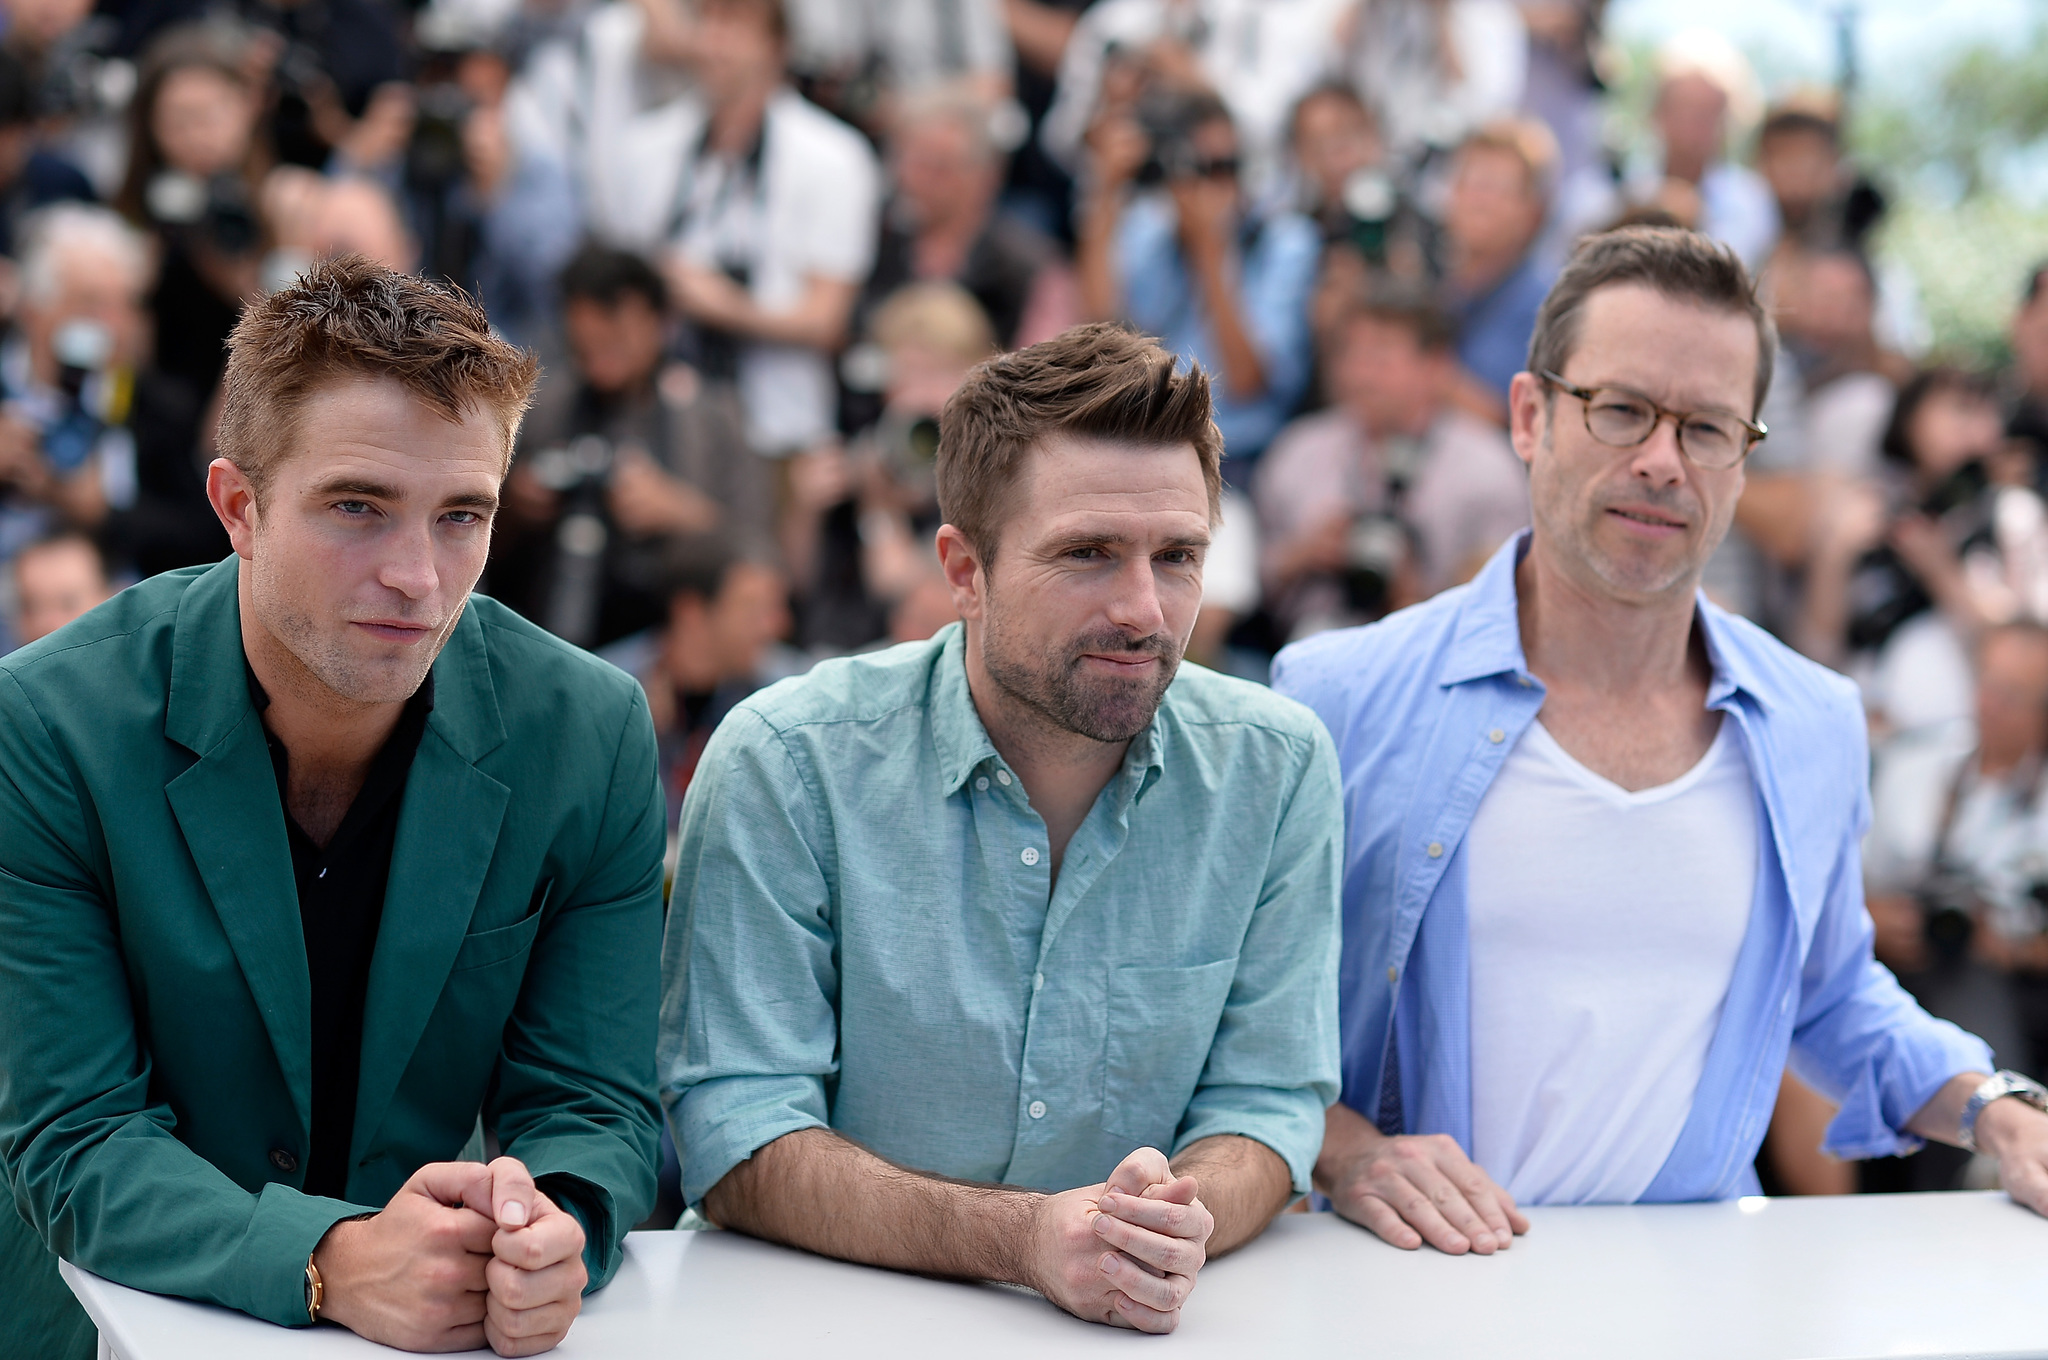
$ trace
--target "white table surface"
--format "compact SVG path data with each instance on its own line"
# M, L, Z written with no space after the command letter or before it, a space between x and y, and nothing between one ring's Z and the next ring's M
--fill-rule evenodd
M1759 1200L1706 1205L1532 1209L1533 1232L1493 1259L1397 1251L1331 1215L1284 1215L1259 1241L1204 1269L1175 1336L1161 1340L1077 1322L1026 1291L925 1279L834 1262L722 1232L632 1234L615 1282L591 1296L558 1357L769 1357L814 1360L928 1356L977 1360L1137 1354L1195 1360L1281 1355L1516 1360L1526 1357L1650 1360L1815 1360L1819 1358L2048 1356L2048 1225L1997 1193ZM224 1310L132 1291L65 1264L62 1270L120 1360L343 1360L393 1354L334 1327L286 1330Z

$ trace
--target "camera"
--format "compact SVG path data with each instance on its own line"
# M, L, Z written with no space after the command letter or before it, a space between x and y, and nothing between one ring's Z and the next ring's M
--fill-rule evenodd
M925 500L932 500L936 496L935 468L940 436L938 420L933 415L886 412L872 432L873 446L893 483Z
M1346 563L1342 574L1347 607L1356 614L1376 618L1387 612L1395 583L1410 556L1409 530L1396 516L1385 514L1364 514L1353 521L1346 542Z
M1850 579L1847 637L1851 648L1864 651L1881 647L1900 625L1934 605L1931 595L1889 544L1875 547L1858 560ZM1991 540L1991 525L1985 493L1991 483L1984 462L1974 460L1957 469L1929 492L1917 508L1922 514L1941 523L1959 552Z
M1975 913L1977 894L1970 880L1960 874L1945 870L1934 872L1915 893L1924 917L1924 937L1930 953L1939 964L1954 964L1965 956L1976 928Z
M462 177L466 168L463 134L465 124L474 108L473 101L461 87L450 81L423 86L418 92L415 125L406 153L405 174L408 184L426 191L442 191Z
M243 256L257 248L259 237L257 218L245 183L240 176L226 172L204 180L179 170L164 170L151 179L145 191L145 206L151 218L162 226L188 235L221 255Z
M1153 186L1173 180L1237 170L1235 159L1212 161L1203 159L1192 139L1197 128L1223 115L1214 97L1173 90L1151 90L1139 99L1135 112L1136 121L1150 141L1150 153L1135 173L1135 182L1142 186Z
M546 447L532 454L527 467L536 481L561 496L562 508L555 532L553 573L543 602L541 622L553 634L578 646L589 646L596 637L604 580L604 559L611 537L605 514L604 493L617 455L612 442L598 434L584 434L564 444Z

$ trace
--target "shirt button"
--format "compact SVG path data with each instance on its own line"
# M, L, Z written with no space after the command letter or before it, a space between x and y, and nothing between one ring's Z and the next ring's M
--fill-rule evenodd
M1020 857L1024 865L1028 867L1034 866L1039 862L1040 852L1034 847L1027 847L1022 850Z
M1032 986L1034 993L1042 989L1044 982L1044 977L1041 971L1034 974Z
M281 1148L273 1148L268 1155L268 1160L278 1171L288 1174L292 1173L298 1168L298 1160L292 1153Z
M1012 783L1012 776L1005 770L998 770L996 776L997 782L1006 787Z
M1028 1112L1031 1118L1035 1120L1043 1118L1047 1112L1047 1105L1041 1100L1035 1100L1028 1106Z
M1431 842L1427 847L1426 854L1433 859L1442 857L1443 851L1443 845L1439 842Z
M1396 984L1398 981L1398 967L1391 965L1387 969L1387 979L1390 984Z
M1488 734L1489 741L1495 744L1501 744L1504 740L1505 734L1503 729L1497 728L1493 728Z
M976 777L975 786L978 791L986 791L989 787L989 781L986 776Z

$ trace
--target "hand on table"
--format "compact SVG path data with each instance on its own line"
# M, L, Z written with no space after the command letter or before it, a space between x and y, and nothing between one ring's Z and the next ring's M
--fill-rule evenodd
M1978 1116L1975 1133L1978 1148L1997 1159L2001 1185L2016 1202L2048 1217L2048 1115L2017 1099L2005 1098L1987 1103Z
M1510 1247L1514 1235L1527 1232L1529 1225L1511 1196L1466 1156L1455 1140L1444 1134L1388 1137L1374 1133L1364 1147L1334 1169L1326 1191L1339 1213L1397 1247L1413 1251L1425 1241L1447 1254L1489 1254Z
M1155 1333L1172 1332L1204 1260L1214 1220L1198 1198L1195 1178L1174 1176L1163 1153L1144 1147L1124 1158L1105 1184L1072 1190L1048 1198L1039 1216L1032 1283L1056 1305L1083 1319Z
M320 1315L374 1341L409 1351L437 1352L475 1349L486 1344L503 1356L536 1354L559 1343L577 1314L587 1276L581 1257L585 1241L580 1224L537 1190L520 1161L503 1156L487 1166L467 1162L433 1163L419 1169L378 1215L333 1225L313 1254L326 1294Z

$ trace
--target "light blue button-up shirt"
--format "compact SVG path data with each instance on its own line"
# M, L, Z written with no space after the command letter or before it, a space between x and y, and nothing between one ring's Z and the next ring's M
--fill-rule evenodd
M792 1131L828 1124L895 1162L929 1172L1051 1191L1099 1182L1136 1146L1175 1151L1209 1135L1242 1134L1273 1148L1305 1191L1337 1084L1336 969L1341 811L1333 746L1312 713L1261 688L1184 663L1159 710L1071 839L1055 886L1045 825L987 735L968 692L962 630L955 624L930 641L826 663L744 700L720 726L705 751L681 812L681 849L665 955L659 1071L691 1205L753 1151Z
M1987 1046L1947 1022L1928 1017L1871 955L1872 928L1862 896L1859 841L1869 819L1867 746L1862 708L1851 682L1797 655L1748 622L1699 599L1698 618L1713 671L1707 703L1739 732L1758 793L1762 851L1750 919L1688 1119L1644 1202L1722 1199L1756 1190L1752 1163L1767 1128L1785 1065L1840 1106L1824 1147L1845 1159L1889 1155L1920 1146L1903 1125L1956 1073L1992 1070ZM1321 634L1283 650L1273 668L1275 686L1318 711L1341 751L1347 826L1340 995L1344 1102L1389 1132L1448 1133L1471 1153L1471 1049L1464 840L1483 795L1545 698L1520 648L1515 574L1528 534L1505 546L1474 581L1368 627Z

